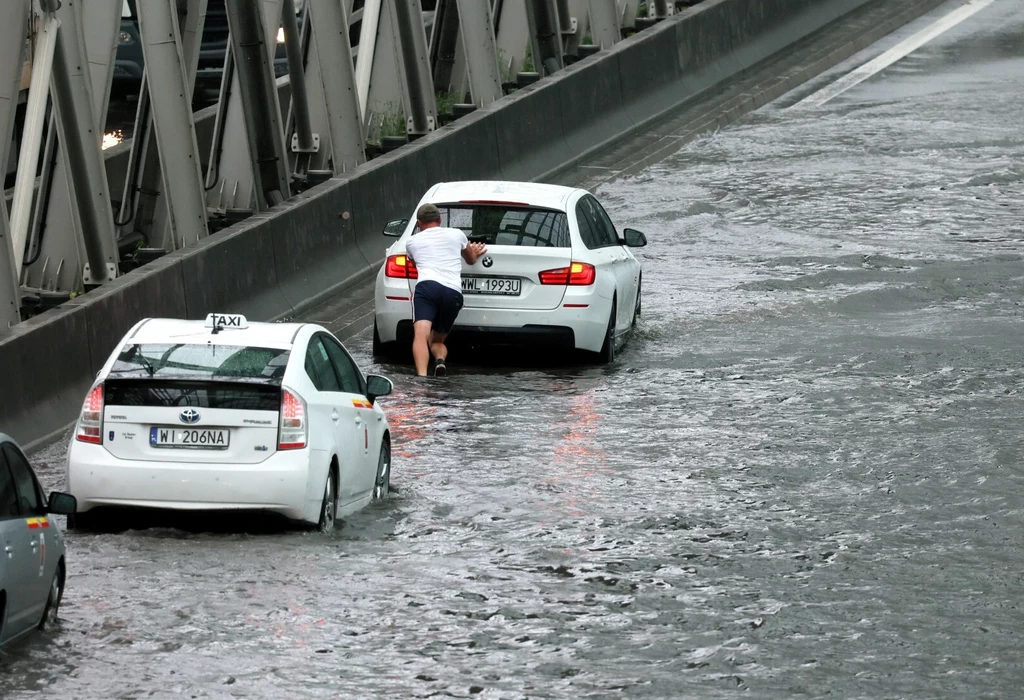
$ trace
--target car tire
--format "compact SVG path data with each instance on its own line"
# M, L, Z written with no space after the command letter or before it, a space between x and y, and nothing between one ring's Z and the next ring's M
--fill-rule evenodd
M59 562L52 581L47 601L41 618L37 626L39 630L45 630L47 626L56 621L59 608L63 596L64 586L64 566L63 562Z
M598 354L598 360L600 364L611 364L615 358L615 322L617 311L617 302L614 298L612 306L603 346Z
M631 324L631 328L635 330L642 312L642 276L638 281L638 282L634 312Z
M76 513L67 515L67 521L66 528L68 531L83 530L93 530L96 526L96 518L94 514L90 513Z
M386 500L390 492L391 456L391 450L389 442L383 441L381 447L373 492L373 501L382 501Z
M382 342L380 338L378 328L375 319L373 329L372 352L373 357L383 359L387 361L393 361L399 358L399 354L396 348L398 342Z
M374 319L372 343L372 355L376 357L383 356L385 353L384 344L381 342L376 321Z
M333 531L336 523L338 492L338 480L336 471L332 465L329 469L329 472L325 484L324 494L322 502L318 524L318 529L324 533L329 533Z

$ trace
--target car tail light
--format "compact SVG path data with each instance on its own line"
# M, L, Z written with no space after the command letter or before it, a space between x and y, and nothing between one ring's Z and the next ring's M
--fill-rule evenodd
M392 255L387 258L385 266L385 276L395 278L418 279L418 270L412 260L405 255Z
M596 278L596 270L594 266L588 263L572 262L571 266L543 271L539 273L539 282L544 285L561 285L584 286L593 284Z
M76 432L76 440L94 444L102 444L102 425L104 400L102 384L97 384L89 393L84 401Z
M306 406L302 399L295 393L287 389L282 389L281 405L280 409L279 450L301 449L307 446L308 426L306 419Z

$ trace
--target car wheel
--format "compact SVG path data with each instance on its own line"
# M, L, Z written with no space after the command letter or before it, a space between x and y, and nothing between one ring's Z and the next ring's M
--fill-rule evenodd
M326 533L333 531L335 525L337 510L337 494L338 480L333 466L329 469L329 473L326 482L318 526L320 531Z
M642 277L638 281L638 282L635 306L631 326L634 330L635 329L642 311L641 305L642 297Z
M45 609L38 625L38 629L43 630L49 625L56 622L60 604L62 600L64 585L64 572L62 561L58 566L52 581Z
M376 357L384 355L384 346L380 339L376 320L374 320L372 343L372 355Z
M376 501L383 501L388 497L390 490L391 454L390 444L386 441L382 443L378 463L376 479L372 498Z
M615 322L617 311L617 302L613 299L612 306L604 343L599 353L599 362L602 364L611 364L615 358Z
M76 513L67 515L66 529L70 531L79 530L88 530L95 529L96 525L96 519L94 514L90 513Z

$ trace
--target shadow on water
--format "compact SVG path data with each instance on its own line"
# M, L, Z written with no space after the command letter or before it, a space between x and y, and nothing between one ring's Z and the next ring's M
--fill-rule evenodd
M119 534L134 530L169 529L191 534L236 534L259 535L279 534L291 532L316 531L314 527L304 523L293 521L272 512L253 510L216 511L196 510L183 511L118 507L102 507L89 511L87 521L81 517L75 532L102 534Z

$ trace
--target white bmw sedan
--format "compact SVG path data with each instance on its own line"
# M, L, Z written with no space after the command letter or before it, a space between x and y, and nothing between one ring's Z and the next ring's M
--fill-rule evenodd
M388 421L376 398L392 393L392 381L377 375L364 376L341 342L325 329L315 324L250 323L240 315L210 314L205 321L150 319L139 322L125 336L101 370L86 398L67 455L67 490L77 498L78 508L68 525L82 527L102 506L211 511L249 510L270 511L331 531L337 517L343 517L388 494L391 468L391 440Z
M452 339L477 338L486 342L518 345L543 344L594 352L602 363L613 362L617 349L635 326L641 311L642 269L631 248L647 245L644 233L626 227L620 235L599 201L586 190L544 184L495 181L467 181L435 184L417 204L436 204L442 216L441 225L462 229L470 240L486 243L488 252L472 266L463 262L462 281L464 304L452 332ZM383 234L396 237L376 278L373 354L386 355L412 344L412 293L419 273L406 253L406 244L419 230L414 218L391 221Z

